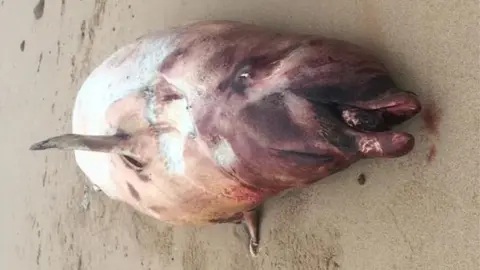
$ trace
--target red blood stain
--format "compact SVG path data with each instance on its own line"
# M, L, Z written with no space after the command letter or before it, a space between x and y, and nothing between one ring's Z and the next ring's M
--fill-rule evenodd
M438 124L440 120L440 115L441 113L437 106L432 102L428 104L427 104L422 111L421 115L426 129L430 134L433 134L438 135Z
M426 104L422 110L421 116L423 120L425 129L428 133L433 135L438 136L438 132L439 128L438 127L440 119L441 113L440 109L433 102L429 102L431 103ZM427 158L427 162L429 163L436 157L437 151L435 144L432 143L429 148L428 152L426 156Z
M432 144L429 149L429 151L427 155L427 160L429 164L435 157L437 152L436 146L433 144Z
M254 191L242 186L241 186L230 189L228 192L224 192L230 197L238 201L245 202L257 203L259 201L263 199L262 193Z

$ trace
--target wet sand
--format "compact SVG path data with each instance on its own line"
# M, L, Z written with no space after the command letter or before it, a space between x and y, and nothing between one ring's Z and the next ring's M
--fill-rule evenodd
M476 1L374 1L317 1L311 0L290 2L278 0L254 1L176 1L170 0L124 1L90 0L26 1L0 0L0 90L0 114L2 151L1 160L1 204L0 269L77 269L147 270L152 269L321 269L376 270L447 269L480 270L480 149L478 141L480 129L479 111L480 105L480 3ZM80 206L84 193L85 177L77 167L72 154L55 151L33 153L27 150L31 143L52 135L70 131L71 110L77 90L90 71L117 48L147 32L199 19L234 19L286 30L327 35L352 41L374 50L387 64L402 87L418 93L427 105L425 113L401 128L416 135L417 145L411 154L395 160L367 160L305 189L293 190L266 202L261 230L261 247L258 259L251 259L248 254L246 235L242 227L233 225L220 225L196 228L170 227L140 215L124 204L110 200L100 193L92 195L90 209L84 211ZM364 185L359 184L357 176L365 173Z

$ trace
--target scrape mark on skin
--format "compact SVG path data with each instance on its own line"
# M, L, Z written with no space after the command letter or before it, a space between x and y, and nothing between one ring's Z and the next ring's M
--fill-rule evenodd
M175 100L182 99L182 98L183 97L178 94L167 94L162 97L162 101L167 102Z
M383 153L383 149L382 149L380 144L378 141L378 140L370 138L362 138L359 143L359 150L360 152L368 155L369 154L373 152L374 153Z
M37 69L37 73L41 72L40 71L41 66L43 58L43 54L42 52L39 56L38 64Z
M20 45L20 49L23 53L25 49L25 42L26 44L25 40L23 40Z
M181 111L179 116L178 112L181 110L175 109L179 106L185 108L187 107L186 101L176 93L167 93L173 91L164 83L156 84L155 88L149 87L145 88L142 92L146 103L146 109L144 113L145 120L151 124L158 123L157 116L158 115L157 108L163 106L163 112L166 115L174 114L170 117L166 116L166 119L184 119L185 115L183 113L186 111ZM175 174L184 172L185 168L183 155L184 147L184 134L187 133L195 134L192 122L182 120L178 129L182 134L174 134L170 132L159 132L158 137L158 147L165 159L164 164L165 168L171 173ZM155 93L165 93L157 98ZM166 123L167 130L171 123ZM160 103L167 103L165 104L158 104Z
M162 153L165 157L165 163L164 165L167 171L173 174L184 174L185 166L183 156L184 148L184 144L181 137L175 136L171 134L161 134L158 138L158 146Z
M221 138L220 137L218 141L216 144L213 148L213 153L215 161L221 166L228 166L235 162L236 158L235 152L234 151L230 144L225 139Z
M39 1L35 7L33 11L36 20L42 19L41 18L43 17L45 5L45 0L39 0Z
M155 123L156 118L155 111L155 95L153 90L149 87L147 87L143 92L144 98L146 102L146 109L144 114L145 119L151 124Z

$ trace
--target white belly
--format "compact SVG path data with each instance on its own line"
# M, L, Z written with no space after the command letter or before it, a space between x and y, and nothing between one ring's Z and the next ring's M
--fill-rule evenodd
M77 134L96 135L110 135L115 133L116 129L109 126L106 117L106 112L109 106L116 101L136 91L140 91L152 83L158 76L157 68L169 53L174 50L174 35L170 32L169 35L158 36L146 38L123 47L109 57L89 75L78 92L73 111L72 124L72 132ZM105 153L82 151L74 151L76 162L92 183L100 188L111 198L118 198L116 186L111 177L111 154Z

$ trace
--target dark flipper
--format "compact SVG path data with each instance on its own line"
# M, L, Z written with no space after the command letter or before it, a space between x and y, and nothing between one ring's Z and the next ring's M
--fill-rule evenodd
M259 239L259 212L256 208L252 210L244 213L244 217L243 221L246 226L247 231L249 236L249 248L250 252L253 257L256 257L258 253Z
M260 210L257 208L252 209L252 210L244 212L239 212L232 216L228 218L214 219L210 220L210 222L215 223L229 223L238 224L243 223L247 231L249 238L249 249L252 256L255 257L257 256L259 243L259 222Z

